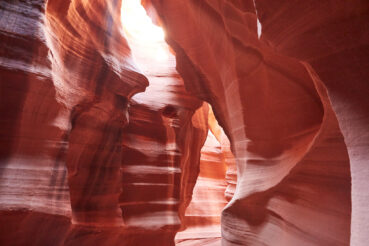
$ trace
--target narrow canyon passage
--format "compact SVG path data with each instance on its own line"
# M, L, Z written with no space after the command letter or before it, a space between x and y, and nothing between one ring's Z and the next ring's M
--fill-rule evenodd
M122 22L127 40L132 52L134 60L149 81L149 85L145 92L137 94L132 97L129 113L130 117L130 123L124 131L122 168L123 192L121 196L121 205L123 216L126 226L155 233L162 237L159 231L164 229L174 235L177 230L182 231L176 235L176 245L198 245L202 240L216 242L219 246L221 234L220 223L221 211L226 204L225 191L227 187L226 177L227 165L225 158L224 148L229 145L229 141L216 121L214 116L205 102L193 115L194 111L202 102L186 92L181 76L177 73L175 57L170 50L164 39L165 35L161 27L154 25L138 0L127 0L122 2ZM217 132L219 140L213 135L212 131ZM200 163L197 159L201 148ZM187 137L194 129L193 136ZM226 142L222 149L221 141Z
M1 0L0 5L0 246L257 246L261 245L274 246L366 246L369 240L369 96L369 2L365 0L338 1L294 0L282 2L270 0Z
M128 43L132 51L133 58L135 62L149 81L149 85L144 92L136 94L132 98L129 109L130 123L124 131L122 166L122 179L123 185L121 199L121 206L124 220L127 226L153 232L159 239L161 233L171 234L173 239L176 232L181 226L181 218L192 193L192 189L197 177L200 151L207 134L207 121L206 117L207 107L203 106L201 101L186 92L181 78L175 70L175 58L165 42L163 30L152 23L139 1L128 1L122 1L122 21ZM138 235L142 240L143 234Z
M193 192L191 202L185 211L185 215L182 227L185 227L185 230L179 231L176 235L176 245L220 245L221 237L221 212L233 195L237 179L236 166L233 154L230 150L230 143L223 130L218 124L210 107L208 122L209 129L207 138L201 150L200 165L200 171Z

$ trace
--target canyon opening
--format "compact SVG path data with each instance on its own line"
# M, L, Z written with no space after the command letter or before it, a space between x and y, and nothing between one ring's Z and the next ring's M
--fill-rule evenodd
M132 117L132 127L156 130L163 129L163 134L154 138L151 134L143 137L141 130L127 141L127 145L131 144L133 138L145 142L150 146L157 145L161 138L165 137L165 142L156 151L167 157L160 157L155 163L144 161L137 169L137 174L123 187L123 191L130 187L134 192L138 185L143 193L130 196L123 194L124 200L130 200L121 204L124 217L128 207L135 206L137 209L138 203L145 208L132 217L125 219L127 226L131 222L137 227L149 230L168 230L177 233L175 237L176 245L198 244L208 242L220 244L221 237L220 220L221 211L233 194L236 181L236 170L228 139L217 122L209 105L186 93L183 80L176 70L175 56L170 50L164 39L165 35L162 28L154 24L139 1L135 0L122 1L122 9L121 16L125 34L135 62L149 81L149 85L144 93L139 93L132 97L131 116L138 106L145 112L150 112L151 116L145 119L141 114L138 118ZM146 155L153 155L152 159L158 158L152 154L153 147L141 148L140 152ZM196 131L190 140L184 141L178 138L184 138L193 127ZM156 179L143 176L142 171L146 168L150 168L149 176L159 175ZM160 116L160 120L149 124L151 118ZM182 143L189 144L189 151L182 148ZM156 193L149 199L146 194L151 192ZM188 104L198 104L191 109ZM128 166L123 166L123 177L125 171ZM198 141L197 147L193 146L194 141ZM158 165L162 169L153 171ZM186 100L187 105L180 100ZM132 136L131 130L127 135ZM134 122L141 122L139 126ZM131 153L127 149L127 155ZM137 217L140 217L139 223Z

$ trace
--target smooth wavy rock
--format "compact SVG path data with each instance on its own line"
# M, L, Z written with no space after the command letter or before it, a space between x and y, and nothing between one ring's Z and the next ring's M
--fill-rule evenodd
M200 168L200 172L194 188L191 202L187 208L185 214L184 226L186 226L185 230L176 234L176 245L198 245L200 241L205 240L216 239L220 242L220 213L227 203L224 195L227 184L225 181L226 166L222 158L222 154L220 144L210 130L208 136L201 151Z
M220 216L223 209L234 194L234 188L237 180L236 167L233 156L230 150L229 141L223 130L218 124L210 107L209 106L208 122L209 130L207 138L201 150L200 167L200 172L194 188L191 202L185 212L185 217L182 226L186 230L182 230L176 234L176 245L180 246L189 245L220 245L221 239Z
M330 2L326 1L319 2L313 1L307 1L303 3L296 1L280 4L278 14L272 7L273 1L263 0L255 0L258 16L263 27L263 34L262 39L274 46L279 52L302 61L312 75L313 79L322 82L327 90L334 111L337 117L347 147L350 163L352 190L351 245L359 246L366 245L369 239L369 194L368 189L369 135L368 127L369 123L369 86L368 82L369 70L369 2L364 0Z
M52 79L51 63L48 58L49 51L46 41L44 30L44 1L0 1L0 40L1 44L0 53L0 132L0 211L29 210L50 214L65 216L70 216L71 212L69 190L67 182L67 172L65 164L65 158L68 141L66 137L66 129L59 127L56 123L61 106L56 100L56 92ZM2 234L7 232L1 230Z
M237 185L233 198L222 213L222 245L348 245L350 238L351 203L350 168L346 145L344 141L331 102L325 94L325 88L300 61L281 52L268 42L262 38L264 26L259 24L253 1L164 1L152 0L154 5L167 32L167 41L176 52L177 68L184 79L187 89L191 92L212 105L216 118L229 138L237 165ZM276 11L280 6L270 1L265 5L274 14L279 13L287 7L281 7L281 11ZM301 25L308 25L310 18L299 12L297 16L306 21ZM309 52L309 46L301 47L304 52ZM305 41L301 38L301 45Z
M2 223L0 241L2 245L69 245L82 244L87 245L97 238L93 236L98 232L106 236L112 233L121 234L123 222L119 200L121 192L121 166L122 130L126 122L127 102L133 94L144 90L148 83L147 79L136 68L131 56L129 48L121 32L120 9L120 2L96 1L92 5L82 1L43 1L1 1L0 6L1 47L0 51L1 87L1 162L0 203ZM105 245L113 245L111 240L107 240Z
M154 24L164 27L166 37L149 44L150 32L143 40L128 31L128 24L121 15L121 6L128 0L1 0L0 9L0 245L15 246L79 246L96 245L100 246L245 245L342 245L365 246L369 240L369 130L369 46L369 4L367 0L338 1L208 0L141 0Z
M143 90L147 85L147 80L135 67L127 42L123 36L120 18L120 2L103 0L90 2L76 0L67 2L55 0L47 2L45 19L47 42L50 48L50 58L52 65L53 82L57 92L57 99L67 111L70 130L68 134L69 147L66 162L68 169L68 182L70 189L72 212L72 222L76 224L96 226L122 226L123 222L119 202L119 197L121 193L121 175L120 171L121 157L122 130L127 121L127 102L133 94Z
M214 115L212 108L210 107L208 122L209 128L219 143L219 145L221 152L221 162L225 163L226 171L225 176L225 180L227 184L226 190L224 191L224 195L227 201L231 200L234 194L236 186L237 180L237 168L234 156L232 152L231 153L230 143L228 138L224 132L223 128L219 125Z
M137 245L150 243L150 245L174 245L174 236L181 226L186 208L190 202L193 190L199 171L200 151L206 139L208 128L207 124L208 107L195 97L186 92L182 80L175 69L175 58L170 52L164 40L158 40L149 43L132 34L127 33L127 38L136 61L147 78L150 84L145 92L133 96L129 110L130 121L123 133L122 186L123 193L120 197L120 203L123 213L123 217L128 230L137 231L136 235ZM155 241L145 240L145 234L156 235ZM170 235L167 241L163 241L164 235Z

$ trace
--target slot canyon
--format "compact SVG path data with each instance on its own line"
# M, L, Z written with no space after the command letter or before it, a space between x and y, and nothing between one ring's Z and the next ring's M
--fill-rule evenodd
M287 1L265 0L0 0L0 246L314 246L367 246L369 241L369 0L291 0Z

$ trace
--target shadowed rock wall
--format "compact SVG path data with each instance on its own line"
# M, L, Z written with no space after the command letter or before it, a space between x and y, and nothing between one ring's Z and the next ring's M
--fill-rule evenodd
M120 1L51 1L3 1L0 5L1 47L0 51L1 87L1 148L0 211L1 215L0 244L11 245L174 245L174 235L181 226L185 210L189 203L199 170L200 151L208 131L207 121L208 107L185 91L181 77L175 72L174 56L153 66L150 57L146 57L148 69L138 69L122 29ZM139 53L152 47L140 47L136 60L142 65ZM137 41L131 44L134 49L139 45ZM145 90L150 80L150 85L145 93L136 94Z
M279 4L269 1L256 1L256 9L253 1L173 1L167 2L154 0L145 4L149 7L151 3L157 9L160 19L167 31L167 40L177 55L177 68L184 79L186 88L195 95L211 104L217 119L231 141L231 146L237 162L237 186L233 198L223 211L222 218L222 245L348 245L350 238L351 204L350 165L347 144L344 140L336 118L337 114L334 102L328 98L324 79L318 79L314 70L306 69L305 63L288 53L297 50L295 40L288 39L314 23L310 18L316 18L302 12L293 14L292 6L298 2ZM282 39L286 38L290 43L284 50L275 46L269 36L264 37L264 33L272 35L272 29L281 20L279 28L273 31ZM320 42L311 44L302 37L298 40L301 52L305 54L314 53ZM344 11L333 2L325 4L311 4L315 9L317 15L325 16L323 6ZM288 22L291 27L283 35L281 30L291 14L300 20ZM322 43L331 37L329 32L321 33ZM325 70L337 75L330 67L330 62L325 62ZM340 13L349 16L354 13L350 10ZM360 28L365 26L364 22L356 22ZM269 26L262 25L265 20L270 20ZM364 36L367 32L362 29L360 33ZM335 15L335 11L331 20L336 22ZM258 21L256 13L261 16ZM360 12L365 14L365 8Z
M3 0L0 6L0 245L174 245L175 234L180 230L177 241L180 245L319 245L365 245L368 240L368 183L369 113L368 84L369 4L366 0L342 1L287 1L282 3L269 0L203 0L172 1L150 0L142 1L153 20L165 28L167 42L175 54L176 66L170 50L165 48L167 56L164 60L156 60L149 56L156 47L141 43L122 31L121 1L45 0ZM218 235L204 240L207 227L218 228L221 224L221 243ZM208 106L201 101L209 102L224 133L208 114ZM208 128L211 132L200 157L200 150L207 136ZM216 201L209 199L202 205L201 199L207 196L217 197ZM209 163L221 166L221 171L214 171ZM201 212L205 206L209 207L208 214ZM214 181L205 194L203 187L209 185Z

